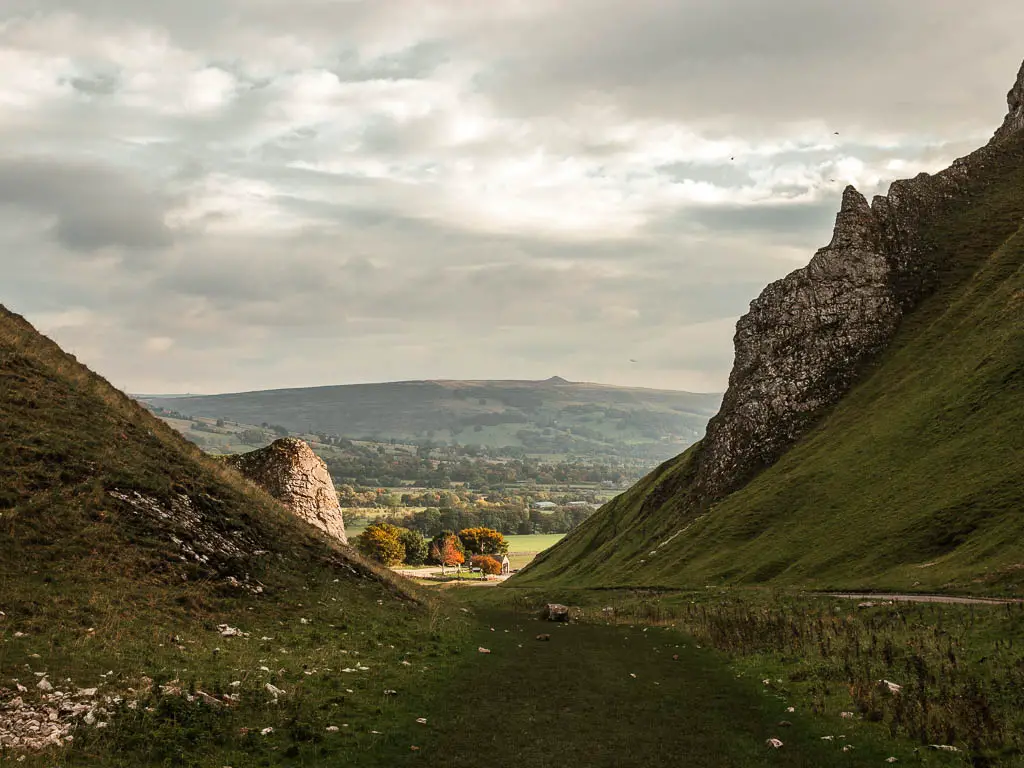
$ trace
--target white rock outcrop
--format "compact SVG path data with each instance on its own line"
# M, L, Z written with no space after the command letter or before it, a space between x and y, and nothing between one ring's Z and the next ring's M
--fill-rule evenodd
M332 480L325 464L304 441L294 438L283 438L262 449L229 457L228 462L251 480L288 507L300 518L324 531L342 543L348 543L342 512Z

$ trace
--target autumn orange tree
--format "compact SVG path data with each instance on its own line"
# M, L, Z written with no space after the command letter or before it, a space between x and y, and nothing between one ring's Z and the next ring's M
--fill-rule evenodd
M476 555L495 554L505 554L508 550L508 544L504 536L496 530L484 527L473 527L459 531L458 536L466 551Z
M471 558L471 566L479 569L485 574L497 575L501 573L501 565L497 559L489 555L476 555Z
M450 532L445 532L434 539L431 545L431 559L438 563L442 566L442 574L445 574L445 566L458 566L466 561L458 537Z

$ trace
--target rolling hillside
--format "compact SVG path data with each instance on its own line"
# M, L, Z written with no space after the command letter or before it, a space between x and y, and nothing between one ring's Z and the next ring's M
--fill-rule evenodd
M413 671L398 662L412 654L432 652L439 638L411 584L369 564L348 548L338 547L232 471L201 451L39 334L27 322L0 306L0 755L29 766L69 766L351 764L393 764L370 733L396 717L417 727L408 714L380 713L380 690L409 687ZM354 666L350 652L358 655L359 674L339 697L338 680L318 670ZM322 738L335 717L353 721L347 740Z
M870 588L1005 593L1024 587L1024 251L1024 141L1015 91L1010 94L1011 114L997 139L934 180L919 176L917 186L947 184L954 173L958 190L930 197L928 213L881 247L897 245L917 260L910 265L929 275L923 300L909 304L893 337L880 353L866 353L855 363L852 387L834 404L812 410L799 400L793 408L806 427L801 435L787 421L758 449L756 425L773 424L768 409L743 440L703 442L663 465L608 505L514 580L520 584L589 586L638 585L703 588L707 584L767 583L815 588ZM708 428L709 436L739 412L746 371L736 369L721 413ZM776 352L768 346L754 362L770 372ZM893 204L894 194L857 219L858 236L864 219ZM786 353L805 339L795 333L776 347ZM841 378L827 368L821 380L838 389ZM853 236L842 230L844 203L833 244ZM786 279L804 286L815 274L802 272ZM782 283L765 290L768 297L789 289ZM754 458L730 462L738 454Z
M245 424L275 424L294 432L324 433L352 438L395 439L405 441L457 442L492 447L515 446L537 454L581 453L666 458L698 440L721 398L717 395L573 383L554 377L543 381L417 381L277 390L205 396L139 398L151 406L191 416L221 418Z

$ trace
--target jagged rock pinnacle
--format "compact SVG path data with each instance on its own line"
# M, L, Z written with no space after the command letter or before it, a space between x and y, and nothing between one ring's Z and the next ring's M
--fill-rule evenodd
M739 487L758 470L769 465L808 430L823 411L843 397L857 379L864 364L889 344L903 317L930 291L936 268L927 251L925 233L950 205L956 205L971 185L971 179L999 160L1000 145L1024 135L1024 64L1007 96L1009 111L991 143L939 172L893 182L887 194L876 196L871 204L852 185L845 188L831 243L816 253L807 266L766 287L735 326L735 361L720 412L710 422L697 457L695 481L689 493L702 502L712 501Z
M1022 64L1014 84L1007 95L1008 113L1002 125L995 133L994 141L1001 141L1024 130L1024 64Z

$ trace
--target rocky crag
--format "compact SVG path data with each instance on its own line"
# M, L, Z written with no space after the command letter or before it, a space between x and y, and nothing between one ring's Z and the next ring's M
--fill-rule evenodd
M348 544L342 512L332 480L325 464L304 441L294 438L281 438L265 448L227 458L228 463L289 508L300 518L322 530L342 543Z
M929 292L942 265L934 261L925 231L953 206L963 205L973 182L987 166L998 162L1000 146L1024 132L1024 65L1008 95L1009 113L989 144L937 173L894 182L887 195L876 196L870 204L854 187L846 187L831 242L818 251L807 266L768 286L736 325L734 366L720 412L709 422L688 490L694 501L710 502L736 489L762 468L770 465L851 388L866 364L890 343L904 316Z
M736 325L734 366L721 408L700 443L661 466L608 504L516 576L517 583L576 586L684 586L774 582L823 588L915 588L927 582L935 590L1017 588L1021 554L1020 484L1024 406L1019 395L1024 368L1024 145L1024 71L1022 67L1008 96L1009 111L990 142L939 173L892 183L889 192L869 202L853 188L846 188L831 241L805 266L767 287Z

